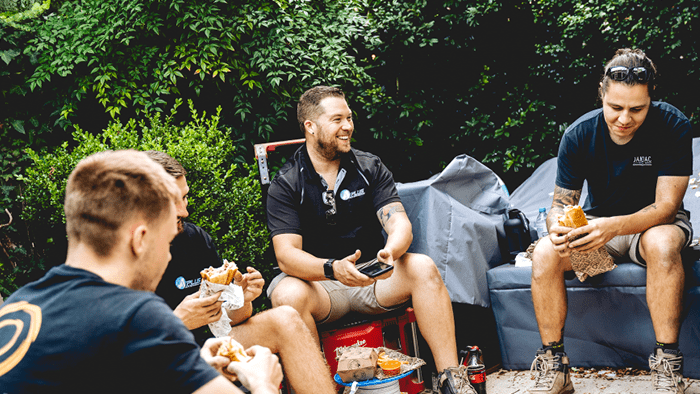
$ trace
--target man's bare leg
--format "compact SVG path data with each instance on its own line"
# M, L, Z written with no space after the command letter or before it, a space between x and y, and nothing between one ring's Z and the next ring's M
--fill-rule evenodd
M430 348L433 355L438 373L448 367L454 367L458 365L458 361L453 312L450 297L438 270L434 262L427 256L419 254L405 253L395 264L394 272L389 279L377 281L376 289L377 299L380 304L384 306L396 305L411 299L419 330Z
M313 282L309 282L293 277L285 277L277 286L271 296L271 301L274 309L280 306L287 305L295 309L299 314L309 330L317 345L320 349L320 341L318 331L316 325L316 321L320 321L326 317L330 311L330 298L328 294L320 284Z
M319 349L318 345L307 326L296 310L288 306L280 306L253 316L243 323L232 328L230 335L246 348L256 344L270 348L272 352L279 355L285 375L295 392L299 394L310 394L317 393L330 394L335 393L335 384L332 380L329 369Z
M567 297L564 279L564 272L571 269L571 265L567 258L563 260L553 248L550 240L545 237L539 241L534 251L532 259L533 260L531 289L534 308L542 343L546 345L557 343L563 339L563 333L567 312Z
M672 225L654 227L646 231L640 239L640 251L642 256L647 263L647 301L657 341L666 344L677 343L681 324L682 302L685 276L680 253L685 240L685 236L679 227Z

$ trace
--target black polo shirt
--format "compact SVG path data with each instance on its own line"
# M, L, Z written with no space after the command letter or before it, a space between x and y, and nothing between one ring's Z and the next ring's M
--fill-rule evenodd
M327 219L326 212L333 207L323 202L323 193L327 191L326 183L314 169L305 145L297 150L290 160L279 171L272 181L268 191L267 206L268 226L272 236L288 233L298 234L303 237L303 250L317 257L341 259L353 253L359 248L362 252L360 262L374 258L377 252L384 247L385 241L381 225L375 212L390 203L400 201L392 174L376 155L353 149L341 157L340 168L333 193L336 204L336 214Z
M198 291L201 283L201 270L211 267L221 267L222 261L218 254L214 243L208 233L200 227L188 222L183 222L183 232L177 235L171 243L170 252L172 257L155 292L164 299L167 304L174 310L185 297ZM207 339L213 336L207 325L191 331L200 345Z

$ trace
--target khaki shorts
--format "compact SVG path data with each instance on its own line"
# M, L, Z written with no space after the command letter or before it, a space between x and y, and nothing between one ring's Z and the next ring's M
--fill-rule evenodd
M646 268L646 263L641 256L639 248L640 246L640 240L642 233L634 234L617 236L610 240L605 246L612 257L616 259L623 258L628 256L633 262ZM681 210L677 213L675 221L671 224L681 227L686 237L684 248L688 247L692 239L693 232L688 214L685 210ZM595 219L596 217L587 215L587 219Z
M376 282L371 285L363 287L353 287L347 286L338 281L325 280L316 282L325 289L329 296L331 305L329 314L316 324L324 324L336 321L350 312L356 312L364 314L373 315L379 314L398 309L405 305L409 305L409 302L402 303L391 307L384 307L379 304L376 297L375 288ZM274 290L281 280L289 275L282 273L273 278L266 292L270 298Z

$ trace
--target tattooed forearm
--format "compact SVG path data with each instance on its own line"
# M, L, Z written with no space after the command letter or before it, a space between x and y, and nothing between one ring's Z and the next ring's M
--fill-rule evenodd
M582 190L570 190L555 186L552 208L559 208L563 209L567 205L574 205L578 204L581 194Z
M404 206L400 203L392 203L385 206L377 211L377 215L381 223L382 227L386 227L387 223L394 214L400 212L405 212Z
M557 222L559 216L564 214L564 207L568 205L578 205L581 196L582 190L571 190L562 188L556 185L555 187L552 206L547 218L548 225L551 226Z

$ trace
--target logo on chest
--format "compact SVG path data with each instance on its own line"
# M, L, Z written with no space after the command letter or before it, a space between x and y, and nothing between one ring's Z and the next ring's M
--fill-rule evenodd
M175 285L178 289L182 290L193 287L199 286L201 282L201 278L199 278L192 280L186 280L184 277L180 276L175 281Z
M648 166L652 166L652 156L637 156L635 157L634 157L632 165L635 166L642 166L640 167Z
M342 200L346 201L350 199L351 199L365 195L365 191L364 188L356 191L350 192L349 190L345 189L341 191L339 195Z

